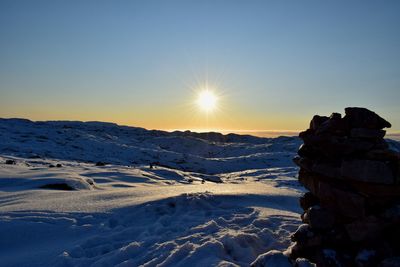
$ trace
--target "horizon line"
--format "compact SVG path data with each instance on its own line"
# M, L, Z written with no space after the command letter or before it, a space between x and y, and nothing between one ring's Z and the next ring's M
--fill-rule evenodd
M20 117L0 117L0 119L21 119L28 120L34 122L50 122L54 121L83 122L89 122L112 123L121 126L135 127L142 128L148 130L157 130L169 132L178 131L188 131L202 133L208 132L231 133L238 133L242 132L253 133L289 133L298 134L306 129L299 130L281 129L232 129L200 128L164 128L144 127L139 125L127 124L120 124L116 122L111 121L91 120L76 120L62 119L56 120L52 119L48 120L36 120ZM385 130L387 135L400 135L400 130L391 130L390 128Z

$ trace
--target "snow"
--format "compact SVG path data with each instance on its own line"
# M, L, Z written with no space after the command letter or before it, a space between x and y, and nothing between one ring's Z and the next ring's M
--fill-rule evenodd
M18 119L0 119L0 151L7 154L30 158L39 155L48 158L89 162L105 161L109 163L126 165L147 164L154 162L167 167L183 170L210 174L214 174L270 167L283 167L292 166L291 159L300 144L300 139L292 137L282 137L275 139L261 138L231 134L225 136L213 134L199 134L188 132L177 132L169 133L161 131L150 131L140 128L120 126L111 123L54 121L55 122L34 122ZM225 142L217 142L212 140L225 139Z
M248 136L177 132L149 131L145 129L98 122L34 122L18 119L0 119L0 266L248 266L260 255L272 250L283 250L290 245L290 235L300 224L298 198L303 190L296 180L297 170L291 160L301 142L297 137L263 138ZM9 159L15 160L16 165L4 164ZM106 162L106 166L96 166L95 162Z
M250 265L253 267L291 267L293 266L290 262L288 257L286 256L281 252L277 250L271 250L266 253L259 255L255 261Z

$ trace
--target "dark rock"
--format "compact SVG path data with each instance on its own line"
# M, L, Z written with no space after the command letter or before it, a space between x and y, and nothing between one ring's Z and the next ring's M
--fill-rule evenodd
M377 239L382 234L380 222L377 219L373 217L368 217L370 218L362 219L353 222L346 225L345 226L347 233L352 241L357 242Z
M299 149L298 151L298 155L301 157L306 158L314 158L320 156L321 153L319 152L315 149L309 145L302 144Z
M302 224L291 237L292 242L297 242L299 247L303 249L308 249L312 247L320 246L322 241L322 239L321 235L319 235L312 231L311 227L307 224Z
M325 121L329 120L329 117L323 116L315 115L312 119L310 123L310 129L313 130L317 130Z
M99 162L101 161L97 162L96 162L95 166L104 166L107 164L104 162Z
M383 129L392 125L375 113L364 108L346 108L346 114L343 119L339 113L333 113L330 117L314 116L310 124L310 128L298 134L305 144L299 148L298 155L293 161L300 167L298 178L299 182L310 191L300 197L300 205L305 212L301 216L303 223L291 237L293 243L285 253L293 260L294 266L300 267L303 263L308 267L315 261L317 267L370 267L377 266L384 258L389 260L385 263L381 262L382 267L400 266L399 258L390 259L387 258L400 255L400 153L389 149L389 142L383 139L386 133Z
M312 161L310 159L297 156L296 155L293 159L293 162L298 166L305 169L306 170L311 171L312 169Z
M76 190L69 185L65 183L58 183L56 184L48 184L41 186L40 187L40 188L45 189L64 190L69 191Z
M320 135L315 135L306 131L301 134L304 144L308 147L307 150L310 151L312 150L317 151L316 155L323 156L328 158L333 159L339 156L349 155L356 153L364 153L374 148L378 149L384 149L387 144L383 141L378 142L374 140L354 138L343 136L333 136L324 134Z
M316 264L315 264L304 258L297 258L294 264L294 267L316 267Z
M313 206L319 204L319 199L314 195L310 192L307 192L301 196L299 200L300 204L300 205L304 211L309 210L307 209Z
M56 165L57 168L61 168L62 166L63 165L59 163L57 164Z
M15 165L16 163L16 161L14 160L9 159L5 161L5 164L10 165Z
M400 186L398 185L387 185L383 184L369 183L354 181L348 181L350 182L353 189L358 192L362 193L364 195L369 197L371 201L382 200L384 203L388 203L384 200L388 198L389 200L397 197L400 196Z
M328 231L324 233L322 242L325 246L329 247L336 248L343 250L352 251L353 247L351 242L343 225L335 225L333 228Z
M379 265L379 267L400 267L400 257L390 257L392 258L387 258L382 261Z
M312 172L328 177L335 178L340 177L341 173L341 170L339 165L338 167L335 163L325 162L315 162L312 166Z
M367 152L366 155L367 159L382 161L392 161L396 162L400 161L400 153L390 149L375 149Z
M400 241L399 243L400 237L400 222L396 221L398 222L390 223L391 224L385 226L383 230L383 235L385 239L385 242L386 240L393 251L395 255L400 256Z
M379 161L365 160L346 160L342 162L341 171L341 175L342 177L358 181L370 183L391 184L395 182L394 178L393 173L389 166L383 162Z
M333 113L328 120L325 121L316 129L315 134L318 135L326 133L330 133L329 134L342 136L345 135L348 130L347 127L346 121L341 119L341 114L337 113Z
M322 249L322 250L318 252L315 258L315 261L318 267L344 267L345 265L341 256L338 252L338 251L331 249Z
M349 108L345 108L345 114L346 114L344 118L352 127L353 128L360 128L377 129L390 128L391 124L384 119L382 118L374 112L371 111L365 108L353 107L347 107Z
M315 136L315 131L311 129L308 129L299 133L299 137L304 141L307 137L308 138L312 136Z
M344 139L343 144L340 144L342 150L343 148L343 155L366 153L367 152L375 147L382 147L385 145L380 142L378 143L375 141L368 140L348 137L349 138Z
M51 164L47 167L52 168L56 167L54 166L56 165Z
M332 113L330 117L329 118L329 119L334 120L338 120L342 119L342 117L340 113L333 112L335 113Z
M250 264L251 267L292 267L292 265L290 262L288 257L281 252L276 250L271 250L266 253L262 254L257 257L255 261Z
M313 194L317 196L318 196L319 187L319 183L318 179L316 179L315 175L313 175L308 171L302 168L301 168L298 175L298 179L301 184Z
M319 187L318 196L321 202L321 206L334 212L336 219L342 220L346 220L348 218L357 218L364 217L366 212L365 209L365 198L359 194L348 190L339 188L325 182L320 182Z
M375 129L357 128L352 128L350 132L350 136L354 138L376 139L381 139L385 136L386 132L387 131Z
M374 145L372 149L382 150L385 149L389 149L389 144L383 139L379 140L375 140L374 142ZM366 152L368 152L367 150Z
M400 205L395 205L393 206L388 208L382 213L382 217L386 220L391 221L400 221Z
M355 260L357 267L373 267L377 266L378 262L377 256L378 256L376 251L375 250L367 249L363 249L358 252L356 257Z
M285 254L289 256L291 259L295 259L300 257L309 258L312 256L313 252L312 250L315 248L311 247L311 252L309 248L301 246L298 242L296 242L289 246L289 247L285 252Z
M291 241L296 242L296 241L304 243L305 242L309 239L314 237L315 235L315 233L313 232L308 224L301 224L293 235L291 235Z
M335 222L335 219L333 214L327 210L322 208L318 206L314 206L310 208L309 208L305 215L305 221L308 221L311 228L311 229L320 230L327 230L332 228Z

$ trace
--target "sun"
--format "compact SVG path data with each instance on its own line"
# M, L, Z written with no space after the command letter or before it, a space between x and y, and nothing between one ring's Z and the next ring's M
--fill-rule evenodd
M217 98L215 94L211 91L207 89L204 89L199 93L197 101L198 106L203 110L207 112L213 111L216 107L217 102Z

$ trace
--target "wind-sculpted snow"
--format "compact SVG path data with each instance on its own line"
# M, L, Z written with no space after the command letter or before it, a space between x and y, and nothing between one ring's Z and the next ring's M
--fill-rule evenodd
M244 266L249 264L257 255L270 248L282 248L289 242L285 239L280 240L280 236L289 234L298 224L297 219L291 215L290 211L285 211L290 215L272 216L266 219L262 218L258 209L247 207L239 202L246 201L246 197L216 196L209 193L194 193L181 195L159 201L149 202L139 206L126 208L114 211L101 228L97 230L98 234L83 241L62 253L57 260L59 265L88 266L216 266L223 263Z
M0 119L0 152L5 154L23 157L39 157L92 162L102 161L108 163L128 165L137 164L148 164L154 162L163 166L189 171L212 174L270 167L282 167L293 166L291 160L301 142L297 137L284 137L272 139L243 136L233 134L225 135L216 133L202 134L187 132L176 132L150 131L140 128L121 126L111 123L89 122L65 122L61 121L49 122L32 122L27 120L13 119Z
M3 266L211 266L248 266L259 254L271 249L281 249L289 244L289 234L299 225L297 201L300 191L288 184L275 184L277 179L288 179L294 170L277 168L231 173L230 177L221 176L222 184L204 180L204 174L180 171L163 167L133 167L116 165L98 166L88 163L47 159L27 159L7 156L0 158L0 198L0 254ZM65 183L73 187L73 191L45 189L43 185ZM3 164L7 160L13 160L14 164Z
M290 244L289 236L299 223L297 199L301 191L296 179L297 167L290 161L300 143L296 137L283 137L272 139L243 136L233 134L149 131L144 129L97 122L34 122L18 119L0 119L0 266L230 266L248 266L260 254L271 249L282 249Z
M231 195L217 194L215 187L210 190L199 193L184 193L179 195L137 204L137 199L128 205L111 209L106 212L69 212L40 210L5 211L0 214L1 251L0 255L6 266L22 266L28 262L30 266L216 266L226 264L230 266L246 266L261 253L271 248L280 249L288 245L288 236L299 224L295 206L297 194L282 195L277 191L272 191L270 196L262 196L255 194L239 194ZM127 196L120 194L113 197L127 200ZM139 197L134 193L132 197Z

